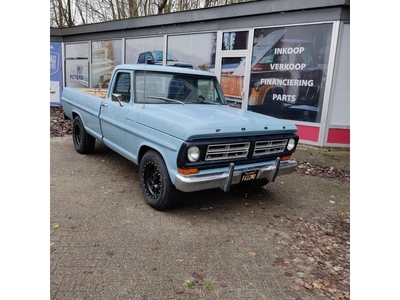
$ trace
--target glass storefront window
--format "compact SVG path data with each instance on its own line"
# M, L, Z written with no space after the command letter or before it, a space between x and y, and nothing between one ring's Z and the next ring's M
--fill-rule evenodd
M89 86L89 76L88 72L89 68L89 59L88 61L89 53L89 42L83 43L73 43L65 45L65 77L65 87L74 87L81 88Z
M122 63L122 40L106 40L104 41L98 41L92 42L92 46L91 83L91 87L96 88L108 88L108 87L112 72L115 66Z
M236 31L232 32L224 32L223 35L222 49L220 50L243 50L248 49L248 40L249 32L247 31Z
M175 61L168 61L168 65L174 65L196 69L211 71L215 68L216 39L216 32L210 33L191 34L175 36L168 36L168 55L175 57Z
M78 43L66 44L65 47L65 58L68 59L88 59L89 55L89 46L88 42L84 42L86 43Z
M161 35L156 37L142 38L138 38L126 39L125 52L125 62L131 64L141 63L145 63L162 64L163 38ZM155 60L155 59L148 61L154 52L161 52L161 60ZM160 55L157 55L158 59Z
M279 118L311 122L320 122L325 85L332 30L332 24L316 24L299 26L272 28L263 28L255 29L253 46L248 109Z

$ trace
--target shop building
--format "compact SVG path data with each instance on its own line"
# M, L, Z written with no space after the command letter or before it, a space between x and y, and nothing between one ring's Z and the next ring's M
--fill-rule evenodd
M60 29L50 27L50 57L51 105L60 105L60 97L63 87L88 87L102 89L107 88L111 73L115 65L126 63L140 63L173 65L211 71L217 75L230 105L293 121L298 128L301 143L325 147L350 147L350 0L315 1L311 0L267 0L248 2L225 6L92 24Z

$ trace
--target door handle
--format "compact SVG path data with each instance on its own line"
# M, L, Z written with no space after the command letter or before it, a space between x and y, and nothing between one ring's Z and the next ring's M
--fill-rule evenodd
M107 107L108 105L108 104L103 102L101 105L104 107Z

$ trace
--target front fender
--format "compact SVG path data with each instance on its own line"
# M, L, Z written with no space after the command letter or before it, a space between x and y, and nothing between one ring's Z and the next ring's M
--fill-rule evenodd
M168 170L170 178L173 184L175 183L175 179L177 172L177 156L183 142L182 140L149 127L136 123L135 123L130 126L131 130L127 132L127 137L129 141L128 151L130 155L130 160L139 165L145 153L150 150L156 150L163 158Z

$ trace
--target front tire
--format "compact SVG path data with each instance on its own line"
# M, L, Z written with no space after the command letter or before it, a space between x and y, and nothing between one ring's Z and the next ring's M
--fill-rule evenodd
M147 203L156 210L165 210L173 206L178 200L178 192L170 179L167 168L163 159L158 152L151 150L146 152L141 161L139 169L140 183L142 193Z
M86 131L83 125L81 118L78 116L76 116L73 121L73 140L76 151L81 154L88 154L92 152L93 152L95 145L95 138L89 135Z

